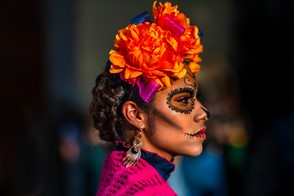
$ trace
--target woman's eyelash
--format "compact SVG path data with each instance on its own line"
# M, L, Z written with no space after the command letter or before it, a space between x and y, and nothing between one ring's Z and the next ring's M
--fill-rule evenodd
M167 100L168 107L177 112L188 114L194 109L195 95L195 89L188 87L183 87L185 88L180 88L172 90L168 95ZM177 105L176 103L174 104L172 103L172 99L175 102L179 103Z
M181 97L177 99L177 101L183 103L187 103L189 98L190 99L193 97L191 96L184 96L186 97Z

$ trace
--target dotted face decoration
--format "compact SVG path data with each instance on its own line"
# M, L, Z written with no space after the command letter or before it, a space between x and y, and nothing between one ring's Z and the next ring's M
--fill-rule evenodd
M190 114L193 109L194 109L195 100L195 90L194 88L186 87L184 88L180 88L172 90L168 95L167 100L168 107L172 110L185 114Z

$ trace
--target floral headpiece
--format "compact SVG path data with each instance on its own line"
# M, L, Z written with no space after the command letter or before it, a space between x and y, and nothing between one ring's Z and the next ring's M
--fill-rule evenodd
M190 20L182 13L178 11L178 6L172 6L170 2L161 3L156 7L157 1L154 1L152 10L153 14L153 23L149 13L145 11L141 14L133 18L128 26L118 31L114 41L115 50L111 50L109 60L111 63L109 71L115 74L120 72L121 79L133 85L138 85L140 96L145 102L149 103L158 90L171 86L173 80L181 78L186 74L187 70L186 63L193 74L200 72L200 65L198 64L201 60L199 54L203 51L203 47L200 42L199 31L196 26L190 24Z

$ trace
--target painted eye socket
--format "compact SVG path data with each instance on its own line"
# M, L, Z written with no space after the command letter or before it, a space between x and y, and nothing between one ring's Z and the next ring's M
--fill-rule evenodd
M191 103L191 99L192 97L190 93L180 93L182 94L175 95L172 100L173 100L179 103L179 104L186 105L184 104L189 104L190 101Z
M177 112L188 114L194 109L195 97L195 90L191 88L178 88L180 89L176 89L170 92L167 99L167 103L169 107Z

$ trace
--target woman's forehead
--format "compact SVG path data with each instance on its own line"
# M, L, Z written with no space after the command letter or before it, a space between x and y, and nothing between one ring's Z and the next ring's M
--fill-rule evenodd
M189 86L194 88L198 88L198 86L196 82L196 75L192 74L191 72L187 72L185 76L173 82L171 86L171 90L173 88L177 88L181 86Z
M181 78L174 81L173 82L171 86L167 88L163 89L156 94L166 94L166 95L173 90L178 88L189 87L195 89L197 92L198 86L198 85L196 81L196 76L194 74L187 72L185 76Z

